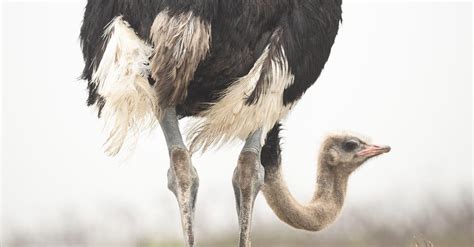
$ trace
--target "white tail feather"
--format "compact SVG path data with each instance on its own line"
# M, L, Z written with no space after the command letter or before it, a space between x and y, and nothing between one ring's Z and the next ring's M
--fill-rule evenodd
M116 155L121 149L126 139L132 137L136 137L139 132L154 126L156 123L155 111L159 111L156 105L157 100L155 91L148 81L149 73L150 75L149 60L153 52L153 48L148 44L139 38L126 21L120 16L111 21L104 34L104 38L108 39L103 56L98 67L94 73L92 79L94 83L98 84L98 92L105 100L105 104L102 110L102 117L105 123L105 129L108 133L108 137L104 145L106 153L111 156Z
M200 114L201 118L192 122L188 130L188 141L191 141L190 151L194 152L199 150L204 151L214 145L220 145L231 141L238 138L245 139L252 133L258 129L262 128L263 133L267 133L274 125L278 121L286 116L293 105L283 105L283 94L285 89L293 83L294 77L290 71L283 47L281 47L281 56L271 57L271 66L270 71L265 74L267 80L271 81L269 88L259 99L255 104L246 104L247 96L252 93L262 72L262 67L265 60L269 56L269 48L267 46L248 74L239 79L225 91L224 96L207 110ZM266 136L262 135L262 144Z

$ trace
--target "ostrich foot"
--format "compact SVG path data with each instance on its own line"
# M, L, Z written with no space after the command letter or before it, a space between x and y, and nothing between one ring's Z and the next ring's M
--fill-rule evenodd
M251 243L250 239L252 215L255 198L260 190L264 182L264 169L260 162L260 158L261 142L260 144L261 131L259 130L247 138L246 143L239 157L238 164L234 172L233 179L233 184L236 200L236 206L239 219L240 234L239 243L239 247L250 247Z

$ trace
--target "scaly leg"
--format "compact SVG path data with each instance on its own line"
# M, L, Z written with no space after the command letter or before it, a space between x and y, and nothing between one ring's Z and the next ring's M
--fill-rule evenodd
M260 162L261 141L262 131L258 129L256 132L250 135L247 139L244 147L240 154L237 167L234 172L233 179L233 184L236 200L237 211L239 219L240 232L239 247L250 247L251 245L250 237L251 227L252 213L255 199L260 189L264 182L264 169Z
M179 128L176 112L174 108L167 108L164 112L162 119L160 120L160 124L167 142L170 158L170 167L168 171L168 187L176 196L180 208L182 227L186 245L188 247L194 247L195 245L193 229L193 223L196 199L199 183L198 176L196 170L192 165L189 153L183 141Z

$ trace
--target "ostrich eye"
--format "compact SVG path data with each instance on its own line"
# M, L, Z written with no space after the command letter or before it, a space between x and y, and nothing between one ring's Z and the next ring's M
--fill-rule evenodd
M343 150L347 152L351 152L355 150L358 146L359 148L359 143L353 140L349 140L349 141L344 142L342 146Z

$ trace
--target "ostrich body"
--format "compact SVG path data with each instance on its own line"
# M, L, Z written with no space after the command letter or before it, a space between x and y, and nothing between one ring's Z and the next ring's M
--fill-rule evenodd
M193 222L196 197L199 181L196 170L191 163L191 153L238 139L245 140L245 144L239 157L233 178L240 229L240 246L250 246L250 227L254 200L264 183L264 177L278 177L278 164L271 162L280 154L270 152L279 145L269 134L279 132L279 123L320 75L331 51L341 20L341 0L229 0L89 0L86 7L80 37L85 63L82 78L88 81L88 104L97 106L99 116L105 120L109 136L105 144L106 154L117 155L126 139L158 121L163 131L170 154L170 168L168 172L168 187L176 196L179 205L186 246L194 246ZM264 186L268 201L279 217L294 226L310 230L321 229L313 226L306 227L306 223L291 222L283 216L290 213L282 209L273 189L284 189L283 183L269 179ZM189 149L184 143L178 123L179 119L185 117L197 117L188 133ZM264 167L269 168L266 176Z

